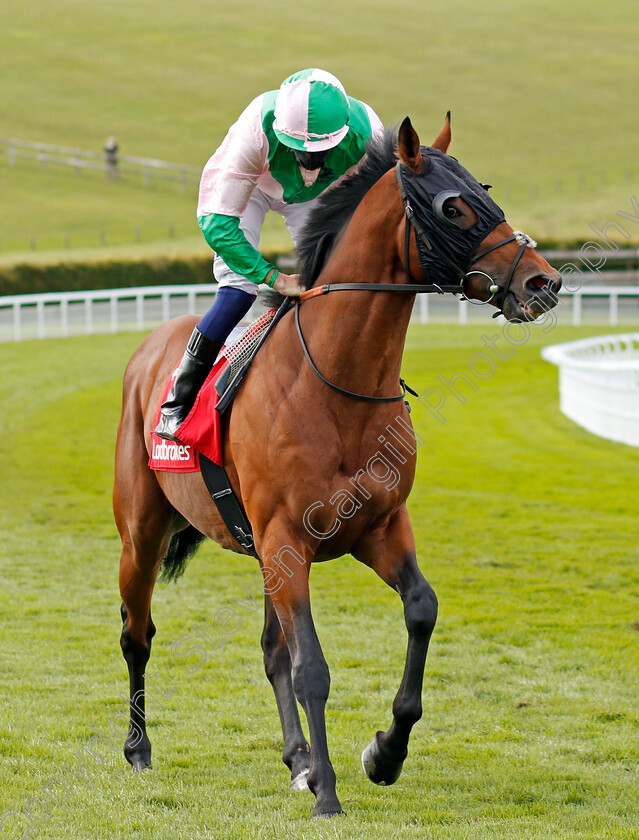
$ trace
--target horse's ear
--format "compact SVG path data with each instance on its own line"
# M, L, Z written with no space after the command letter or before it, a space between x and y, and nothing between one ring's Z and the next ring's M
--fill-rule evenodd
M439 150L446 153L451 141L451 112L448 110L444 124L432 145L432 148Z
M422 171L423 163L423 158L421 152L419 137L413 127L409 118L410 117L406 117L401 124L398 135L398 154L401 161L414 172L419 173Z

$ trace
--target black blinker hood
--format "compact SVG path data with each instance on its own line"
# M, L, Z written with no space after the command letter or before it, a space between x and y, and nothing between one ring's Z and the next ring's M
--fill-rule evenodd
M401 186L412 211L415 221L432 245L431 250L421 236L416 237L420 263L424 279L428 282L447 285L453 280L454 271L445 258L454 264L460 277L468 272L472 264L472 258L487 235L505 219L503 212L474 177L452 157L430 147L421 147L424 164L422 173L416 174L404 165L397 167ZM463 230L442 214L442 205L451 193L459 196L477 213L478 221L467 230Z

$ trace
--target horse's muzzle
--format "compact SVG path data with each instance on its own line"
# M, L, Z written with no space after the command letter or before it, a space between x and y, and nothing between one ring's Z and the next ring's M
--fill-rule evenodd
M562 279L559 272L555 272L551 275L544 273L537 274L525 280L523 286L527 296L523 308L533 319L553 308L558 304L558 294L562 284Z

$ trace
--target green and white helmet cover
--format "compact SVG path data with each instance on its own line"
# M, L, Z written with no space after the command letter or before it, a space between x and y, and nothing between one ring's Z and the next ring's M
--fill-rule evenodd
M333 148L339 144L349 131L348 121L350 110L350 104L344 88L338 79L330 73L316 68L310 68L296 73L287 78L280 87L275 102L273 129L279 141L292 150L321 151Z

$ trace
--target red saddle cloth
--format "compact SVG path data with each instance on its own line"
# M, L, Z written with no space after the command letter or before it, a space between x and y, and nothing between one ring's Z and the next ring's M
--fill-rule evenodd
M271 308L247 328L239 340L222 349L212 369L197 396L192 409L178 431L180 444L164 440L152 432L152 452L148 465L155 470L175 472L193 472L200 470L198 452L219 465L223 465L221 430L221 418L216 408L219 398L215 385L231 361L235 364L247 359L258 345L261 335L274 318L277 309ZM166 385L156 413L154 428L159 421L160 405L164 402L175 377L177 367Z
M226 356L222 355L217 360L196 398L192 410L178 430L180 440L219 465L223 465L222 441L221 436L221 418L219 413L215 410L219 399L215 384L229 364Z
M180 444L159 438L153 430L151 434L152 450L149 460L149 467L154 470L185 473L200 471L199 452L218 464L222 465L221 418L215 408L219 398L215 384L229 363L223 354L217 360L196 398L193 408L179 430ZM154 427L159 422L160 406L165 400L175 376L175 370L165 388L156 413Z

